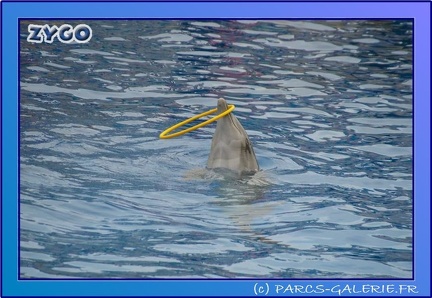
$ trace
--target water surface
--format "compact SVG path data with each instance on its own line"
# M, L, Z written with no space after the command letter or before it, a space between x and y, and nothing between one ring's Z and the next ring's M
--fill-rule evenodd
M412 23L399 21L154 21L102 20L85 22L93 29L93 37L88 44L32 44L27 42L27 22L21 22L20 65L20 278L350 278L412 278ZM183 119L215 107L219 96L236 106L235 115L247 130L262 170L257 177L236 180L225 176L204 172L215 124L171 140L159 140L160 132ZM76 22L53 22L58 25Z

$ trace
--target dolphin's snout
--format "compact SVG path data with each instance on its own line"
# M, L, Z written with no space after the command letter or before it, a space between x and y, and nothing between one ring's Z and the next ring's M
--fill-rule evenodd
M217 105L218 113L219 114L227 110L228 109L228 105L226 101L222 98L219 98L218 101Z

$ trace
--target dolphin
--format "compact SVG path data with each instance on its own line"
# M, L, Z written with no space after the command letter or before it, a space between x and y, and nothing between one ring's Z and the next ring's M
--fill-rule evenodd
M217 120L216 130L212 138L211 149L207 164L207 168L211 169L224 168L235 172L240 175L245 174L253 174L259 171L259 166L251 143L245 130L236 117L231 113ZM220 114L228 109L228 104L223 98L219 98L217 106L217 114Z

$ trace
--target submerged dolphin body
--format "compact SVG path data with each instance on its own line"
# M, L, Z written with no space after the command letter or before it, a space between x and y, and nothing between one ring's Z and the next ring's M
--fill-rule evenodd
M259 170L259 166L251 143L246 132L233 113L229 113L229 114L217 120L217 127L212 140L210 153L207 164L207 168L214 169L219 168L223 168L231 170L240 174L253 174ZM225 99L220 98L218 101L217 110L217 115L229 109Z

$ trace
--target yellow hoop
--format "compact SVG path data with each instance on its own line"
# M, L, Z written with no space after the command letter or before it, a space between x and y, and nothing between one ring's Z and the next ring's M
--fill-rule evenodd
M216 112L217 108L212 109L208 111L192 117L173 126L167 129L160 134L160 138L163 139L167 139L179 136L207 125L225 116L233 111L235 107L234 105L228 105L228 109L227 110L212 118L196 125L194 126L175 133L168 135L167 134L172 131L182 126L195 120L211 114Z

